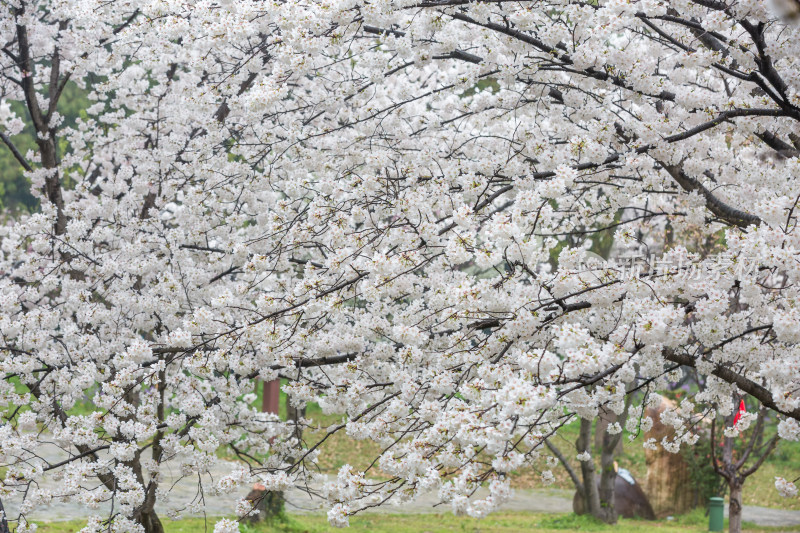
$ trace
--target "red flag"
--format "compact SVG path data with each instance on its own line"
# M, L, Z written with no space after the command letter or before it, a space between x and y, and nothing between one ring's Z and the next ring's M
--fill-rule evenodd
M744 399L740 400L739 408L736 414L734 419L733 426L737 426L736 425L740 419L743 414L746 413L746 409Z

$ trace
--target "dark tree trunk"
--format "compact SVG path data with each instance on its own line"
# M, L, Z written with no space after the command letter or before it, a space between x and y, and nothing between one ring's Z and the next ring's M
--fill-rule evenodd
M594 460L581 461L581 469L583 481L582 492L583 510L606 523L613 524L617 522L618 518L615 502L616 467L615 460L617 449L621 439L621 434L611 435L599 426L594 430L602 432L601 436L595 440L600 441L600 470L599 481L597 477ZM576 442L577 452L591 451L592 435L592 424L590 420L581 419L579 436ZM620 417L622 421L624 424L624 417Z
M1 499L0 502L0 533L10 533L10 531L5 513L5 510Z
M597 517L607 523L612 524L616 523L618 518L615 502L615 483L617 475L615 465L616 448L620 441L621 433L616 435L611 435L605 432L602 439L601 462L601 474L599 490L599 497L601 506Z
M594 460L580 461L583 484L583 510L593 516L600 517L601 511L601 505L599 492L595 477L595 469ZM591 438L592 424L591 420L581 419L579 436L576 442L576 449L581 453L591 450Z
M146 511L142 510L138 511L133 517L135 521L143 526L146 533L164 533L164 528L159 518L154 510L151 509Z
M604 436L606 436L609 425L618 421L619 417L611 410L604 408L600 408L598 417L596 421L594 436L594 445L596 450L601 450L604 446L603 442ZM623 450L623 444L622 439L618 439L616 447L614 450L615 457L621 454Z
M598 477L594 460L580 461L581 478L569 467L564 456L547 440L547 445L566 467L577 490L573 502L573 509L578 514L588 513L602 521L611 524L616 523L620 514L618 510L617 495L621 495L625 516L635 516L647 519L655 519L654 514L641 487L633 481L619 480L622 485L618 488L616 457L620 447L622 432L612 435L607 432L608 423L604 426L598 423L595 429L594 440L598 445L600 456L600 472ZM575 443L578 453L591 452L592 436L592 420L580 419L579 436ZM629 396L622 414L616 415L610 411L605 411L609 422L613 420L625 425L630 400Z
M294 435L298 440L302 440L302 427L300 424L300 419L304 418L306 413L306 409L307 408L303 407L299 409L292 406L290 401L287 401L287 420L293 421L295 425Z
M264 486L257 483L245 499L250 501L253 507L253 512L244 517L243 521L250 523L265 522L269 524L282 519L284 511L284 493L277 491L269 491L265 490Z

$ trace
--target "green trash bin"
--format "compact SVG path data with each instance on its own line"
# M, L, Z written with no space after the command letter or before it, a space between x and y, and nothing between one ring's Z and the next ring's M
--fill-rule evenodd
M721 532L724 528L724 499L720 497L711 497L709 500L709 532Z

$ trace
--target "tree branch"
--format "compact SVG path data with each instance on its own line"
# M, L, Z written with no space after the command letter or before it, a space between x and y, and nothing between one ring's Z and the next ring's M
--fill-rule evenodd
M696 191L700 193L705 199L707 209L719 218L733 225L744 229L751 225L760 225L761 221L759 217L730 206L722 201L697 180L687 175L680 166L674 165L668 165L663 162L656 159L678 184L686 191L690 193Z
M563 454L549 439L545 439L545 443L548 448L563 465L570 477L576 489L583 499L585 491L581 480L575 471L568 462L566 458Z
M752 396L758 400L765 406L776 412L800 421L800 408L796 408L792 410L785 410L778 407L775 402L771 392L759 384L734 371L729 368L717 363L705 361L715 366L711 373L729 384L734 384L741 390ZM670 349L664 349L664 356L666 360L696 369L697 362L692 356L685 354L679 354Z
M26 171L32 171L33 169L25 159L11 140L4 132L0 132L0 140L8 147L12 154L15 158Z

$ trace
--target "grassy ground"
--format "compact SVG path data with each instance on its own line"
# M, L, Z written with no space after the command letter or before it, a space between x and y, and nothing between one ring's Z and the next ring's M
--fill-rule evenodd
M791 480L800 475L800 443L781 441L766 463L746 481L743 492L744 504L800 511L800 498L782 498L774 488L774 482L777 475ZM328 438L325 454L320 455L319 466L323 472L335 474L342 465L349 464L357 468L365 468L379 452L379 447L371 441L354 441L341 432ZM642 436L631 442L626 437L623 440L623 453L618 459L619 467L628 469L640 483L644 483L647 470ZM574 444L578 434L578 423L561 428L554 442L572 462L574 469L579 470ZM304 434L311 443L326 433L325 428L342 420L339 416L324 415L316 404L310 404L307 409L306 417L314 420L319 430ZM520 489L531 489L542 488L539 469L527 468L512 474L512 487ZM573 491L574 487L564 468L557 468L553 470L556 480L550 488ZM285 417L286 397L281 391L281 416ZM259 396L257 405L261 405L261 387L257 387ZM372 472L372 478L380 478L380 472Z
M389 533L431 533L448 532L471 533L508 533L533 530L538 532L585 531L616 533L637 533L643 531L657 531L661 533L686 533L707 531L708 521L702 512L695 512L672 521L651 522L634 520L621 520L616 526L608 526L585 516L567 515L550 515L517 512L513 513L495 513L482 520L453 516L448 514L434 515L396 515L372 514L355 517L351 521L350 532ZM333 531L322 515L302 515L291 517L285 522L271 526L265 525L249 526L243 524L240 528L242 533L320 533ZM196 533L213 531L214 520L189 519L165 523L166 533ZM40 523L37 533L74 533L84 525L79 522ZM746 524L745 530L752 532L800 531L800 527L792 528L764 528Z
M774 481L776 476L792 479L800 474L800 443L781 441L776 450L765 464L754 474L747 479L743 493L744 503L748 505L757 505L789 510L800 510L800 498L782 498L774 488ZM321 454L319 464L323 472L335 474L342 465L349 464L355 467L366 467L379 451L379 447L371 441L354 441L341 432L330 437L327 443L327 453ZM628 469L640 483L644 483L647 470L642 437L631 442L624 440L622 455L618 459L619 467ZM579 469L578 461L574 459L577 453L574 446L578 432L577 423L561 429L554 442L571 461L575 470ZM539 470L534 468L526 468L512 474L512 487L520 489L531 489L542 488ZM323 415L316 405L310 405L306 416L318 423L320 437L325 434L324 428L339 421L339 417ZM574 487L564 468L555 468L553 472L557 480L550 488L574 491ZM316 437L313 431L305 434L309 441L314 441ZM378 472L373 472L372 477L380 477Z

